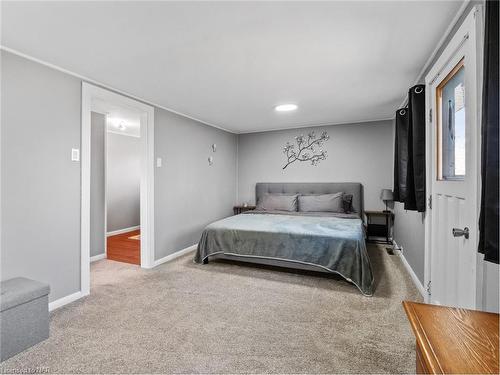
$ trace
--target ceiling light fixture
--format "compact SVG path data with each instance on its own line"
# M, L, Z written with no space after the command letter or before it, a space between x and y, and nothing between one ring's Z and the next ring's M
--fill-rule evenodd
M275 108L276 111L281 112L292 111L297 109L299 107L295 104L283 104L281 105L277 105Z

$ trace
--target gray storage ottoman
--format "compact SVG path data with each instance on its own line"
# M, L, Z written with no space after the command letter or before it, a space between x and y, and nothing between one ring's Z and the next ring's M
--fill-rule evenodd
M48 296L50 289L48 284L43 283L25 278L19 277L0 282L0 338L0 353L2 361L48 338L49 334Z

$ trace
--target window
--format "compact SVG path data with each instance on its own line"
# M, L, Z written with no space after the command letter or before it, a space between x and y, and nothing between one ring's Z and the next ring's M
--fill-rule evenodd
M438 169L438 180L463 180L465 177L465 131L466 127L465 106L465 70L463 59L440 84L437 88L438 128Z

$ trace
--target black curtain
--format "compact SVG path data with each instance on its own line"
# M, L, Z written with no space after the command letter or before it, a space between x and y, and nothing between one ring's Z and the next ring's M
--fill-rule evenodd
M486 1L483 84L482 113L482 138L481 175L482 179L481 200L481 207L479 223L479 252L484 254L484 260L499 264L499 5L498 1Z
M396 111L395 120L395 147L394 170L394 187L393 189L394 201L404 202L406 198L406 179L407 173L408 151L408 108L401 108Z
M409 90L408 99L408 120L407 143L407 152L406 195L404 199L404 208L407 210L415 210L419 212L424 212L426 208L426 186L425 147L425 85L416 85ZM401 159L401 155L396 156Z

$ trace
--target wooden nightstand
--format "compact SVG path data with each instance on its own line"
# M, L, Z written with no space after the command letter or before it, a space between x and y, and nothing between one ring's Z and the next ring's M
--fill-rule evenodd
M416 339L416 374L499 374L499 314L493 313L405 301L403 301L403 305Z
M372 237L385 238L385 243L390 243L390 239L392 224L394 219L394 215L392 212L376 211L364 211L367 218L367 240L370 241ZM377 218L380 218L378 223Z
M257 206L249 205L245 206L241 205L236 205L238 206L234 206L233 209L234 215L237 215L242 213L246 211L254 210L256 207Z

